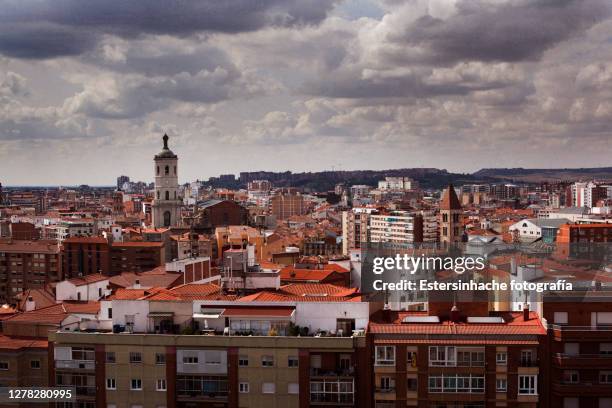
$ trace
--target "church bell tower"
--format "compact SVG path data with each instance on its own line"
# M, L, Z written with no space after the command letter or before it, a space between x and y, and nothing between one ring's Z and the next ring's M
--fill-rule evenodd
M155 187L154 198L152 206L152 220L154 228L167 227L175 227L180 225L180 211L182 203L178 193L179 189L177 167L178 157L169 149L168 144L169 137L164 133L163 140L163 150L154 157Z

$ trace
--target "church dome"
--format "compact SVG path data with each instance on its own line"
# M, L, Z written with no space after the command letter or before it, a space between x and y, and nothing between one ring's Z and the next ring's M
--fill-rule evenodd
M160 159L177 158L177 155L172 152L169 148L168 145L168 141L169 137L165 134L164 133L163 140L163 148L161 152L156 155L155 154L155 159Z

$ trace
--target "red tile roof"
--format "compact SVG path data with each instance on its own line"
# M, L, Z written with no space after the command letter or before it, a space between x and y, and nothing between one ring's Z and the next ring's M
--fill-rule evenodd
M68 281L76 286L81 286L90 284L103 281L109 279L109 277L101 274L89 274L91 275L86 275L82 277L73 278L68 280Z
M48 349L48 341L45 339L34 338L20 337L13 337L2 335L0 335L0 350L4 350L6 351L10 350L33 349Z
M472 323L444 321L439 323L402 323L403 319L408 316L416 314L409 312L391 312L391 323L379 323L382 319L382 314L378 313L372 316L369 326L369 331L374 334L430 335L545 335L546 331L539 319L537 313L531 312L529 321L524 321L522 312L509 312L496 314L504 318L505 323ZM421 313L416 315L424 315Z
M241 308L231 307L225 309L223 313L223 317L250 317L254 316L261 317L290 317L294 312L296 308L290 307L245 307Z

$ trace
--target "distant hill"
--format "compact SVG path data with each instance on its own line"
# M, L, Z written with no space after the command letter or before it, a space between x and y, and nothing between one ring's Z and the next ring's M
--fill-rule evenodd
M510 180L519 182L568 181L574 181L582 179L589 179L612 180L612 167L602 167L600 168L571 168L549 169L502 168L488 168L482 169L472 174L476 178L488 178Z

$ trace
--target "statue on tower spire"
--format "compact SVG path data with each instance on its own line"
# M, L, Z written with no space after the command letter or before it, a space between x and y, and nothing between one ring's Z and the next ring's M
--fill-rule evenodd
M165 133L163 137L163 141L164 145L163 148L165 149L169 149L168 146L168 140L169 138L167 134Z

